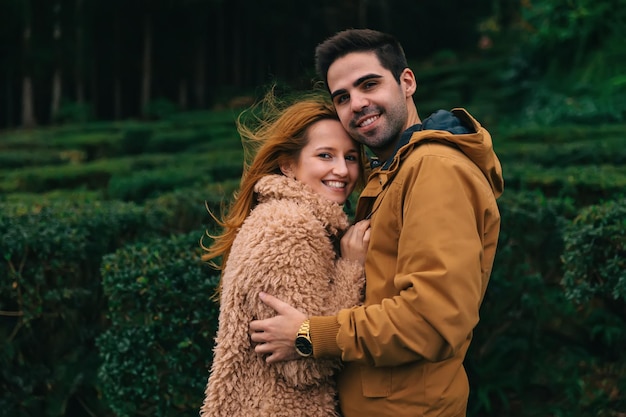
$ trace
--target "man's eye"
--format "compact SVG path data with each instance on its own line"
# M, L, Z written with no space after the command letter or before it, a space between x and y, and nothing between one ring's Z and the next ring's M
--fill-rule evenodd
M347 101L348 97L347 95L341 95L336 98L336 104L341 104Z
M375 86L376 84L376 82L372 81L370 81L363 84L363 85L365 89L369 89Z

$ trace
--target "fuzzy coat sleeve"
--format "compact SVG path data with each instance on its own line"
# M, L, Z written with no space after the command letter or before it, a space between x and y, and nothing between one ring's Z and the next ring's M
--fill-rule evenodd
M244 321L245 329L251 320L268 318L276 313L259 301L258 294L262 291L272 294L309 315L320 315L335 314L339 309L356 305L360 298L363 273L362 267L356 263L336 259L332 244L321 221L314 217L305 205L300 205L293 201L273 200L256 206L242 227L233 246L223 281L223 308L233 310L236 316L224 320ZM326 377L330 376L341 363L336 359L315 360L311 357L298 360L265 366L270 367L291 386L302 386L319 383ZM250 344L247 336L241 343Z

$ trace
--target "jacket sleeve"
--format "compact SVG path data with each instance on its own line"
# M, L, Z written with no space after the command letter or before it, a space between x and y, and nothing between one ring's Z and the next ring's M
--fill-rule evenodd
M294 204L283 201L276 204L268 203L258 206L249 217L244 226L244 240L239 242L246 251L246 257L238 257L240 279L243 286L245 308L251 310L253 318L261 319L273 316L275 312L258 300L258 293L262 291L269 293L290 304L295 306L308 315L324 313L329 299L336 296L332 290L331 282L336 268L332 246L321 223L311 215L309 211ZM316 361L310 358L269 365L292 386L299 386L322 383L322 379L331 376L339 364L338 360L331 359Z
M423 157L416 162L402 181L395 181L392 185L401 188L397 205L400 230L396 256L397 260L393 282L395 295L383 298L379 303L340 311L335 317L312 318L312 335L324 345L314 345L320 356L341 355L342 360L360 362L375 366L395 366L419 360L438 361L452 357L470 336L478 320L479 309L486 284L481 266L483 252L481 216L485 199L494 200L488 185L467 161L435 155ZM334 331L335 344L330 343Z

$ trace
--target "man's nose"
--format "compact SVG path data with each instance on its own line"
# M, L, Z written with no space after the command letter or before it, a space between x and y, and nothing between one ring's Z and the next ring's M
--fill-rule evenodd
M359 112L369 105L369 100L365 95L361 94L352 94L351 99L351 103L353 112Z

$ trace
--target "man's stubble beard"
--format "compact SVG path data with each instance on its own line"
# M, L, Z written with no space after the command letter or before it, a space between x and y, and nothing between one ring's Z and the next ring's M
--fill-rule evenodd
M396 146L401 134L404 132L406 123L408 116L408 110L405 102L399 101L397 105L388 109L384 109L380 114L383 119L384 125L378 127L370 133L372 135L361 134L355 129L352 133L353 138L360 143L365 145L376 153L387 150Z

